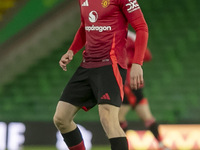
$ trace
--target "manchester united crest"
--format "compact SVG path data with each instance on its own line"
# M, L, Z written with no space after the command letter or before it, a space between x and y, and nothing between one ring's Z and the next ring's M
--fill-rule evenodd
M107 8L110 4L110 0L102 0L102 4L101 2L103 8Z

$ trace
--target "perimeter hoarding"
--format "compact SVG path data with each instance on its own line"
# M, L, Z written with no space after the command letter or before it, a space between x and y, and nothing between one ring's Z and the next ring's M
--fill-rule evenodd
M66 149L66 146L63 141L61 136L53 124L54 123L36 122L30 122L26 123L20 122L0 122L0 150L6 150L6 149L10 150L15 149L15 150L19 149L24 146L33 146L49 145L57 147L58 150ZM164 144L173 150L200 150L200 125L160 125L159 130L163 139ZM126 134L129 142L129 146L130 150L155 150L158 148L158 144L156 140L150 131L140 130L128 130ZM87 150L91 150L93 145L108 145L109 142L99 122L91 122L87 123L81 123L80 127L83 135L84 140L86 144Z
M160 133L163 140L164 145L173 150L200 150L200 125L160 125L159 128ZM151 132L149 131L142 131L128 130L126 134L127 134L128 139L129 143L129 149L132 150L154 150L158 149L158 143Z

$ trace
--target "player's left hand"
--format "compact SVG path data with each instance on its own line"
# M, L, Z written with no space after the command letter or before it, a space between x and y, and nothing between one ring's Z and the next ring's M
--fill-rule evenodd
M141 66L142 65L136 64L132 64L132 66L130 72L130 85L132 89L136 89L136 90L141 87L144 83L143 74L143 70Z

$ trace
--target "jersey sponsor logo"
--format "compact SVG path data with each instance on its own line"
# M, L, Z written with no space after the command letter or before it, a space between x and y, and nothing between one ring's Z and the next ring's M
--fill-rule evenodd
M101 99L110 100L110 98L108 94L109 93L105 93L101 98Z
M138 2L137 4L137 0L127 0L130 2L125 5L130 8L127 9L127 11L130 13L140 8Z
M89 32L92 31L97 31L101 32L106 31L110 31L111 30L111 26L97 26L91 25L93 26L85 26L85 30ZM95 23L98 19L98 13L97 12L93 10L93 12L92 10L89 14L89 18L88 16L90 22L93 23Z
M88 0L85 0L85 2L83 2L82 6L89 6Z
M85 30L89 32L92 31L97 31L101 32L106 31L110 31L111 30L111 26L97 26L91 25L93 26L85 26Z
M102 0L102 4L101 2L103 8L107 8L110 4L110 0Z
M98 15L96 11L91 11L89 14L89 21L93 23L97 21L98 17Z

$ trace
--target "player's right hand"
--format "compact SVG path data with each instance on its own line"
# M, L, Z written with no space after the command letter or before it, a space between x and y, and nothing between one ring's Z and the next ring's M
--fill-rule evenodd
M72 50L68 50L67 53L64 54L61 58L59 62L60 67L65 71L67 71L67 66L66 68L67 64L69 64L73 58L74 53L73 52Z

